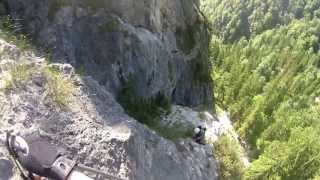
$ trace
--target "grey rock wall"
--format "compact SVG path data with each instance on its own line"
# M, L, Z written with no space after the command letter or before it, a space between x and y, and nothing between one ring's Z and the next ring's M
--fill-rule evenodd
M94 167L122 178L133 180L217 180L217 163L213 157L212 148L196 144L189 139L183 140L176 144L160 137L155 133L128 116L116 101L111 93L106 90L95 80L89 76L81 76L75 75L72 66L64 64L51 64L50 67L57 69L74 84L76 89L70 98L70 103L65 107L57 106L48 94L47 79L42 72L47 66L43 58L38 57L29 52L22 52L15 46L0 40L0 137L4 136L5 131L11 130L22 135L33 133L37 133L65 150L69 158L76 159L87 166ZM34 70L31 76L18 88L5 92L5 83L10 71L10 66L23 63ZM19 175L13 168L13 164L9 161L8 153L5 149L4 142L0 142L0 179L20 180Z
M138 95L147 97L162 92L172 99L174 103L183 105L196 106L205 103L212 104L212 84L210 78L211 65L208 61L208 42L209 36L202 17L198 11L199 0L67 0L9 0L10 14L24 25L26 31L40 46L51 50L55 61L68 62L78 69L91 75L112 94L116 95L122 84L130 78L134 80L135 87Z

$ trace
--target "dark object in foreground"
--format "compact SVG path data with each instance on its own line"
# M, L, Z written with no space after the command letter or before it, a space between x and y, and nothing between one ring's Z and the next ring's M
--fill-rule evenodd
M122 179L99 170L94 169L77 163L76 162L66 158L61 151L59 151L57 147L51 144L47 141L35 135L24 137L13 135L7 133L6 141L6 145L10 155L16 166L21 173L21 177L25 180L33 180L37 179L34 174L53 179L58 180L67 180L78 179L71 176L74 171L84 175L80 177L85 177L84 179L92 179L99 180L106 179L116 179L120 180ZM83 173L87 172L93 176L93 178L91 178Z

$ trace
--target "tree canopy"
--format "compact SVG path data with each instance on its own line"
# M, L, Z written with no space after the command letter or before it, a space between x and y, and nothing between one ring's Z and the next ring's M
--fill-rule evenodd
M211 21L214 34L218 36L226 42L233 42L238 40L242 37L248 38L259 34L266 30L279 27L287 24L296 19L312 19L320 17L320 1L316 0L203 0L203 8Z
M214 90L217 104L228 110L238 132L256 152L252 157L252 164L244 173L244 179L314 179L319 178L320 160L320 104L319 100L320 96L320 53L319 49L320 39L320 1L312 0L307 1L301 0L233 0L229 1L223 0L204 0L203 9L212 25L213 38L211 45L211 59L214 65L213 77L215 84Z

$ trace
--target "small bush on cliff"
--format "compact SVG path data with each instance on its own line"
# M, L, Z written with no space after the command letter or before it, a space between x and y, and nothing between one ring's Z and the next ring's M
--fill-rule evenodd
M62 75L56 70L55 69L47 68L45 71L46 76L48 81L47 83L49 95L59 106L65 106L70 102L72 95L75 90L75 87L71 81Z
M112 32L116 32L120 30L120 29L121 24L118 19L112 19L108 21L103 24L104 25L99 26L99 30L101 33L110 32L108 33Z
M4 39L4 40L17 46L20 50L24 51L27 50L31 50L35 51L35 49L32 45L32 44L29 40L24 34L19 33L17 33L21 31L21 25L18 23L14 22L12 18L9 16L3 15L5 16L0 16L0 38Z
M130 81L125 82L118 96L118 100L130 116L134 117L136 119L140 122L149 126L153 126L156 122L156 118L160 116L162 114L170 111L171 107L170 101L166 96L161 93L158 93L155 97L145 98L140 97L135 93L134 86L134 81L132 80L128 80Z
M241 161L239 151L239 147L236 141L227 134L223 134L225 135L220 136L218 140L214 142L215 152L216 156L219 161L220 165L220 173L221 179L228 180L239 180L242 178L244 170L244 166L242 162Z
M146 125L155 131L160 135L165 138L175 141L178 139L183 138L191 137L194 129L188 129L183 132L178 132L177 129L178 124L171 126L166 126L161 124L159 119L162 114L169 113L171 110L171 103L169 99L162 93L158 93L156 96L148 98L143 98L136 95L134 88L134 82L132 79L126 82L125 82L118 96L118 100L119 102L130 116L134 118L140 122Z
M6 91L10 91L16 89L22 88L28 79L31 77L33 70L25 64L20 64L22 65L15 65L11 68L9 72L9 76L5 81L5 89Z

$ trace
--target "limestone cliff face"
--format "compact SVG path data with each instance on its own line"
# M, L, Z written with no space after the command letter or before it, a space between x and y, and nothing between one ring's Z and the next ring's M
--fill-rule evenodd
M164 93L176 103L191 106L212 102L212 92L210 74L211 67L208 61L208 32L202 17L198 9L198 0L75 0L8 0L10 14L24 24L25 30L40 46L45 47L52 51L54 59L69 63L93 76L102 85L113 94L117 93L124 82L133 79L137 93L141 96L152 96L159 92Z
M66 150L67 155L72 159L76 159L88 166L94 167L124 179L137 180L214 180L218 179L217 163L213 157L212 148L208 146L201 146L188 139L182 140L176 144L163 138L128 116L119 104L115 100L112 94L105 90L99 83L89 76L78 76L69 64L47 64L44 59L36 56L31 52L22 52L15 46L0 39L0 137L4 136L5 131L10 130L23 135L33 133L37 133ZM49 77L43 72L48 66L57 69L63 77L74 84L75 91L69 96L70 100L67 106L58 106L50 94ZM19 180L18 173L14 171L13 164L9 161L8 153L0 140L0 179ZM12 69L22 64L29 69L28 76L22 75L20 70L15 76L21 80L14 80L17 87L8 89L7 79L13 78Z

